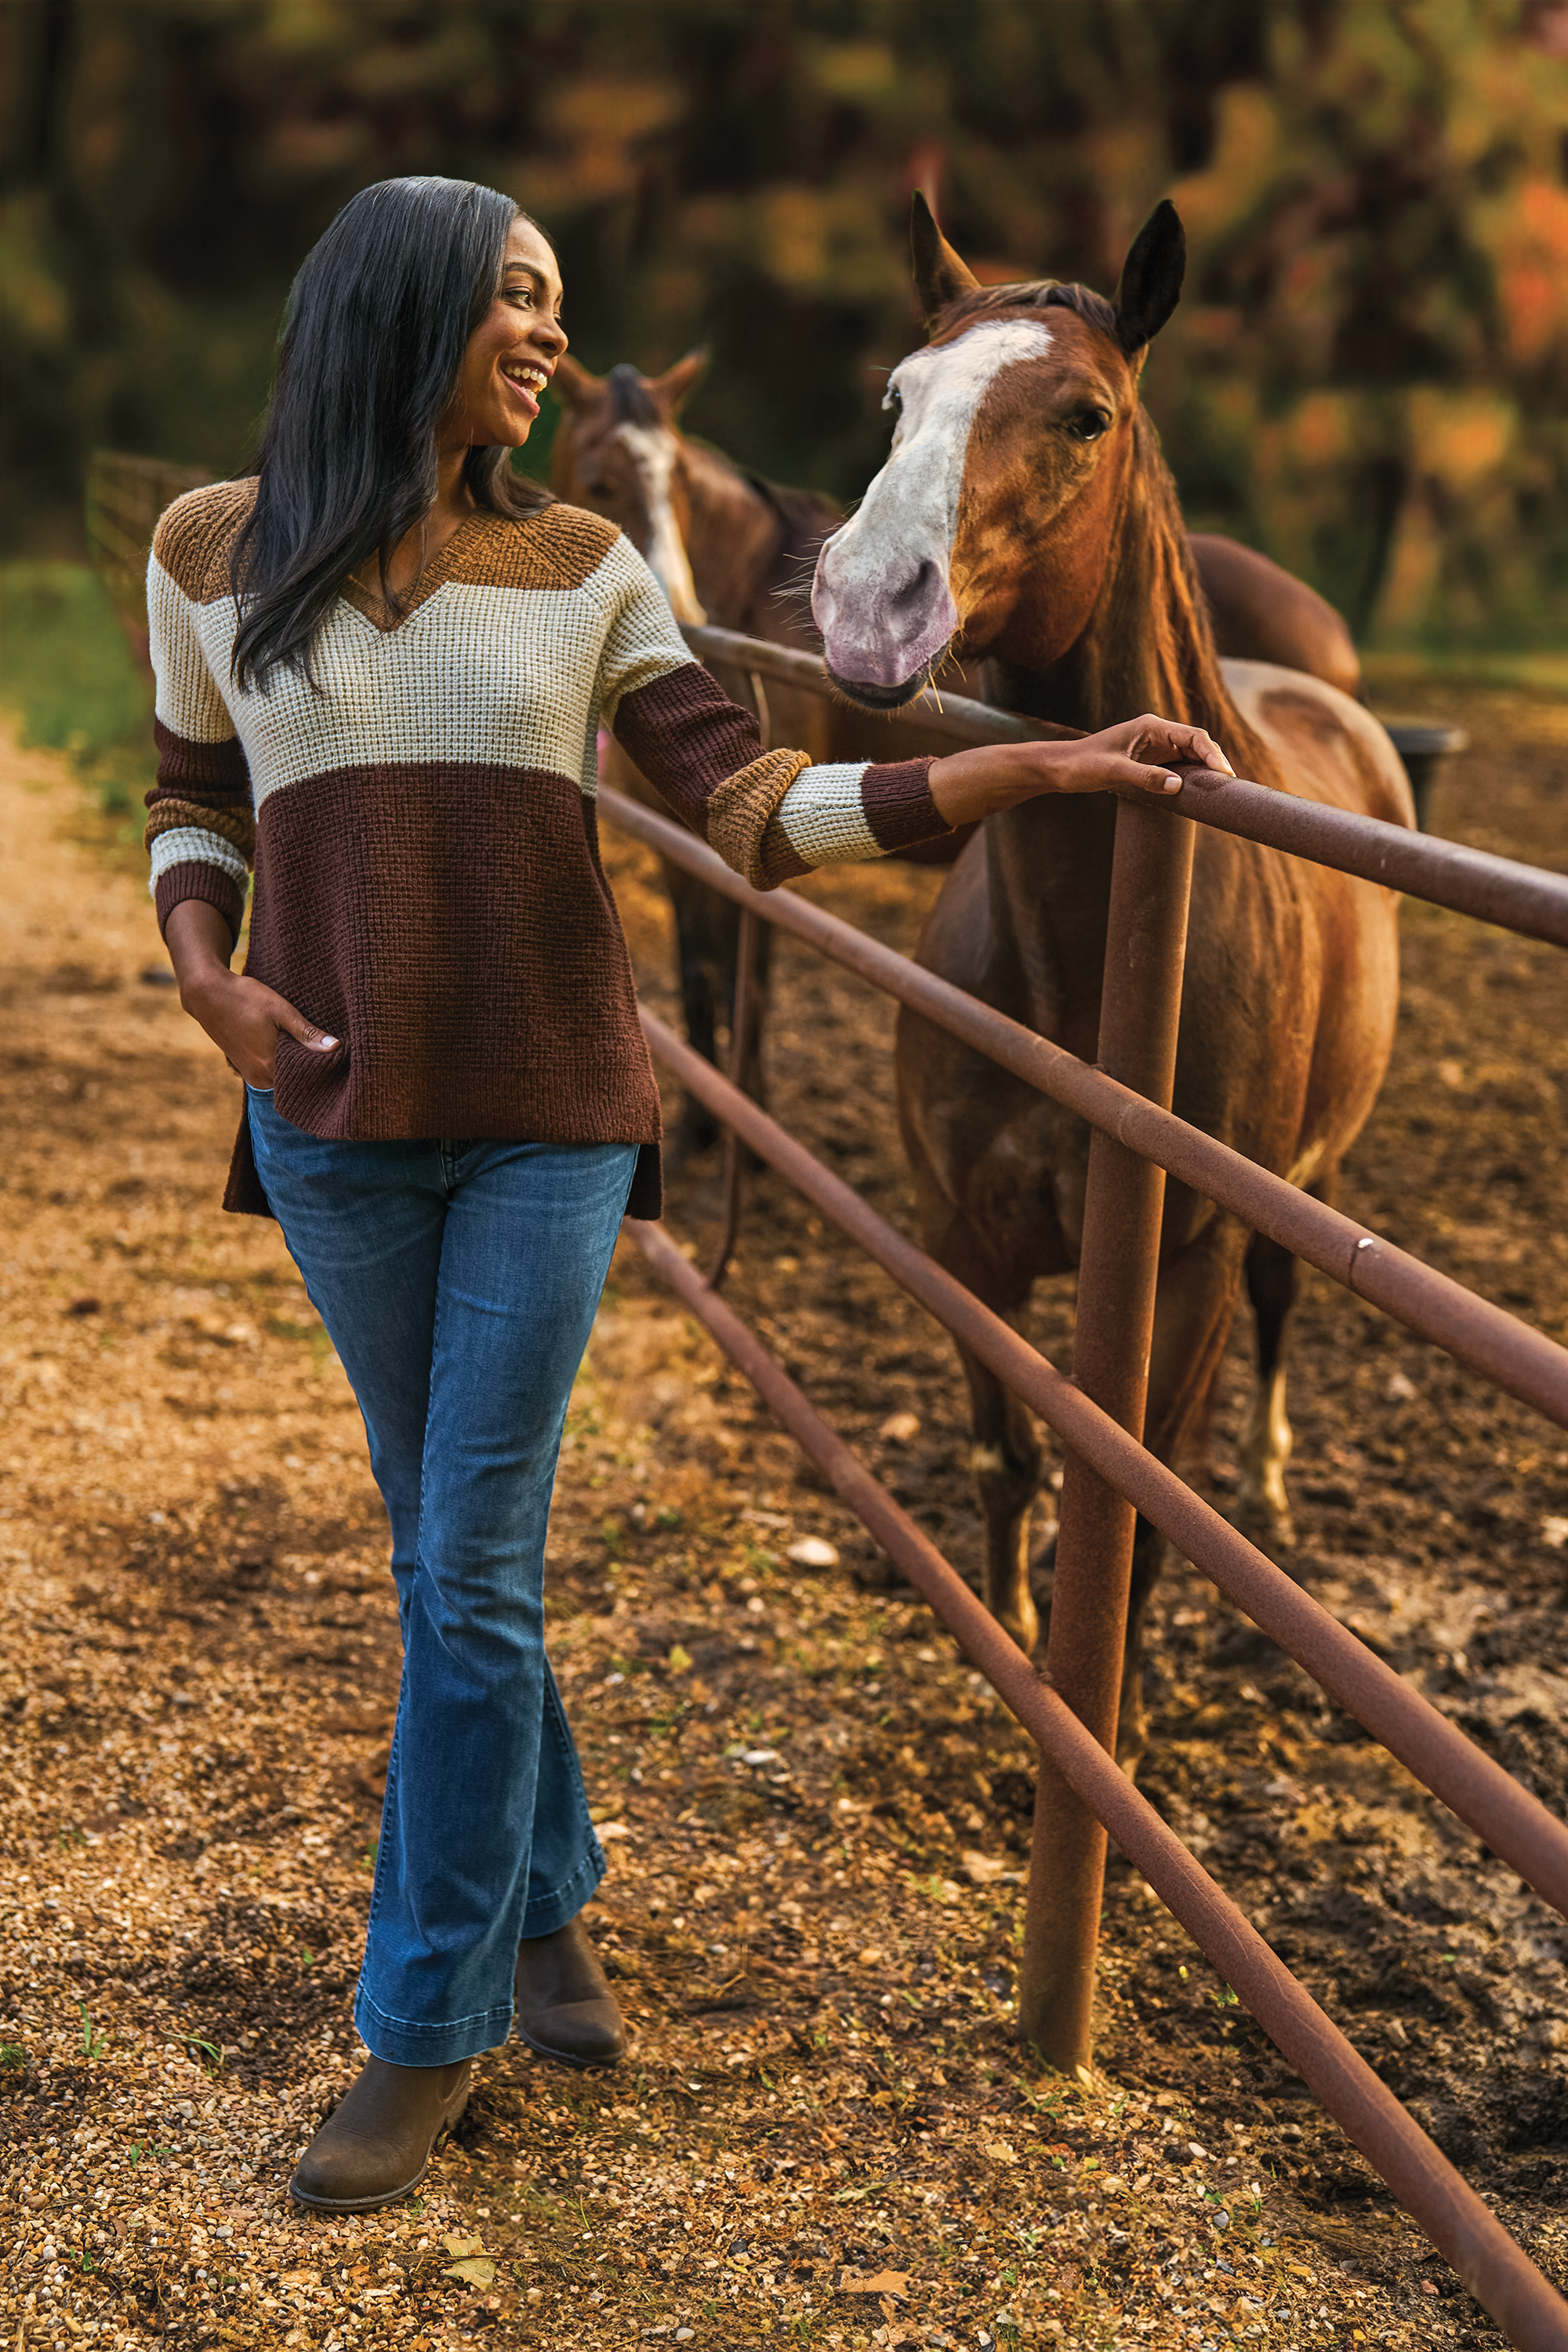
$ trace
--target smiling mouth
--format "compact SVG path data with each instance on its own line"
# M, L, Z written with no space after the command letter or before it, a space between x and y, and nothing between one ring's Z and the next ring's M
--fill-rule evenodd
M548 371L532 363L518 368L502 368L501 373L506 381L527 394L537 403L538 397L550 379Z

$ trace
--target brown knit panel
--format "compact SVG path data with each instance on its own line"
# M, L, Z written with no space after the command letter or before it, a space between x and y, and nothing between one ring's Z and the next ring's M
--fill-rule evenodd
M183 737L154 718L154 741L159 754L158 788L173 787L191 798L211 794L249 806L252 799L250 776L244 751L236 736L207 743ZM153 805L153 795L149 795L146 805Z
M703 839L710 838L709 801L716 787L758 761L763 750L754 717L728 698L710 674L694 661L622 697L612 725L616 739L676 814Z
M758 889L769 890L816 870L796 852L776 815L770 818L757 845L754 855L755 874L749 871L747 877Z
M186 494L166 509L154 533L153 551L161 565L191 601L205 604L229 594L228 557L235 540L254 501L257 485L254 478L209 485Z
M239 885L226 870L204 860L173 866L158 877L153 895L156 918L162 934L175 906L186 900L197 899L215 906L224 914L232 933L230 953L240 934L245 912L245 895Z
M659 1098L637 1020L629 959L600 860L592 818L574 782L540 772L453 764L342 770L269 795L260 814L247 969L342 1043L325 1055L279 1038L274 1105L291 1122L324 1139L468 1136L569 1142L658 1140Z
M948 834L952 829L939 811L930 790L929 779L931 759L924 758L900 762L874 763L867 770L861 780L862 810L870 832L884 852L892 853Z
M214 807L186 800L149 795L153 807L144 832L144 845L148 849L161 834L187 825L196 827L224 839L239 848L249 862L254 851L255 825L253 812Z

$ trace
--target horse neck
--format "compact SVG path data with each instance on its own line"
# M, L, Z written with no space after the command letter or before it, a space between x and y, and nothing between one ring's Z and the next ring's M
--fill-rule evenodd
M1012 708L1092 732L1147 711L1206 728L1227 748L1239 772L1247 772L1236 752L1252 757L1253 741L1226 684L1194 568L1177 498L1152 425L1141 410L1135 422L1132 463L1110 530L1100 587L1087 624L1073 646L1047 667L1005 667L998 680Z
M1147 711L1205 728L1226 749L1237 772L1269 781L1272 762L1237 709L1226 684L1193 567L1176 496L1152 426L1140 411L1135 428L1133 463L1110 539L1105 572L1089 620L1069 651L1047 667L994 663L994 698L1009 708L1091 733ZM1059 984L1099 995L1115 830L1113 806L1104 795L1044 795L985 822L994 919L1026 973L1054 970Z
M716 454L681 437L680 449L689 501L687 549L697 593L712 625L750 633L759 596L766 593L771 561L780 532L779 519L769 502L742 474Z

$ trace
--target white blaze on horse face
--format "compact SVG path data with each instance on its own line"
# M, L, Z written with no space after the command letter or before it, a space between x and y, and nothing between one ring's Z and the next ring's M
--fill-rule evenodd
M871 483L857 513L823 544L811 604L834 675L846 681L895 689L921 677L944 652L961 620L951 594L950 569L971 430L989 390L1004 368L1043 356L1053 338L1043 322L1009 320L979 322L952 342L913 353L891 373L887 404L900 409L890 458Z
M633 457L642 485L649 516L649 541L645 557L665 593L677 622L701 626L708 617L696 591L687 550L677 524L670 492L677 451L676 436L667 428L629 424L620 425L617 435Z

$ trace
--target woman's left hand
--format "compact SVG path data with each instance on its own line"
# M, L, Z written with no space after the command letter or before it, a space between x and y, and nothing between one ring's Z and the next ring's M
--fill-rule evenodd
M1205 730L1149 714L1075 740L977 747L933 761L928 783L940 814L952 827L971 823L1047 793L1089 793L1138 789L1160 794L1179 791L1182 780L1175 768L1203 766L1227 776L1234 773L1227 758Z

